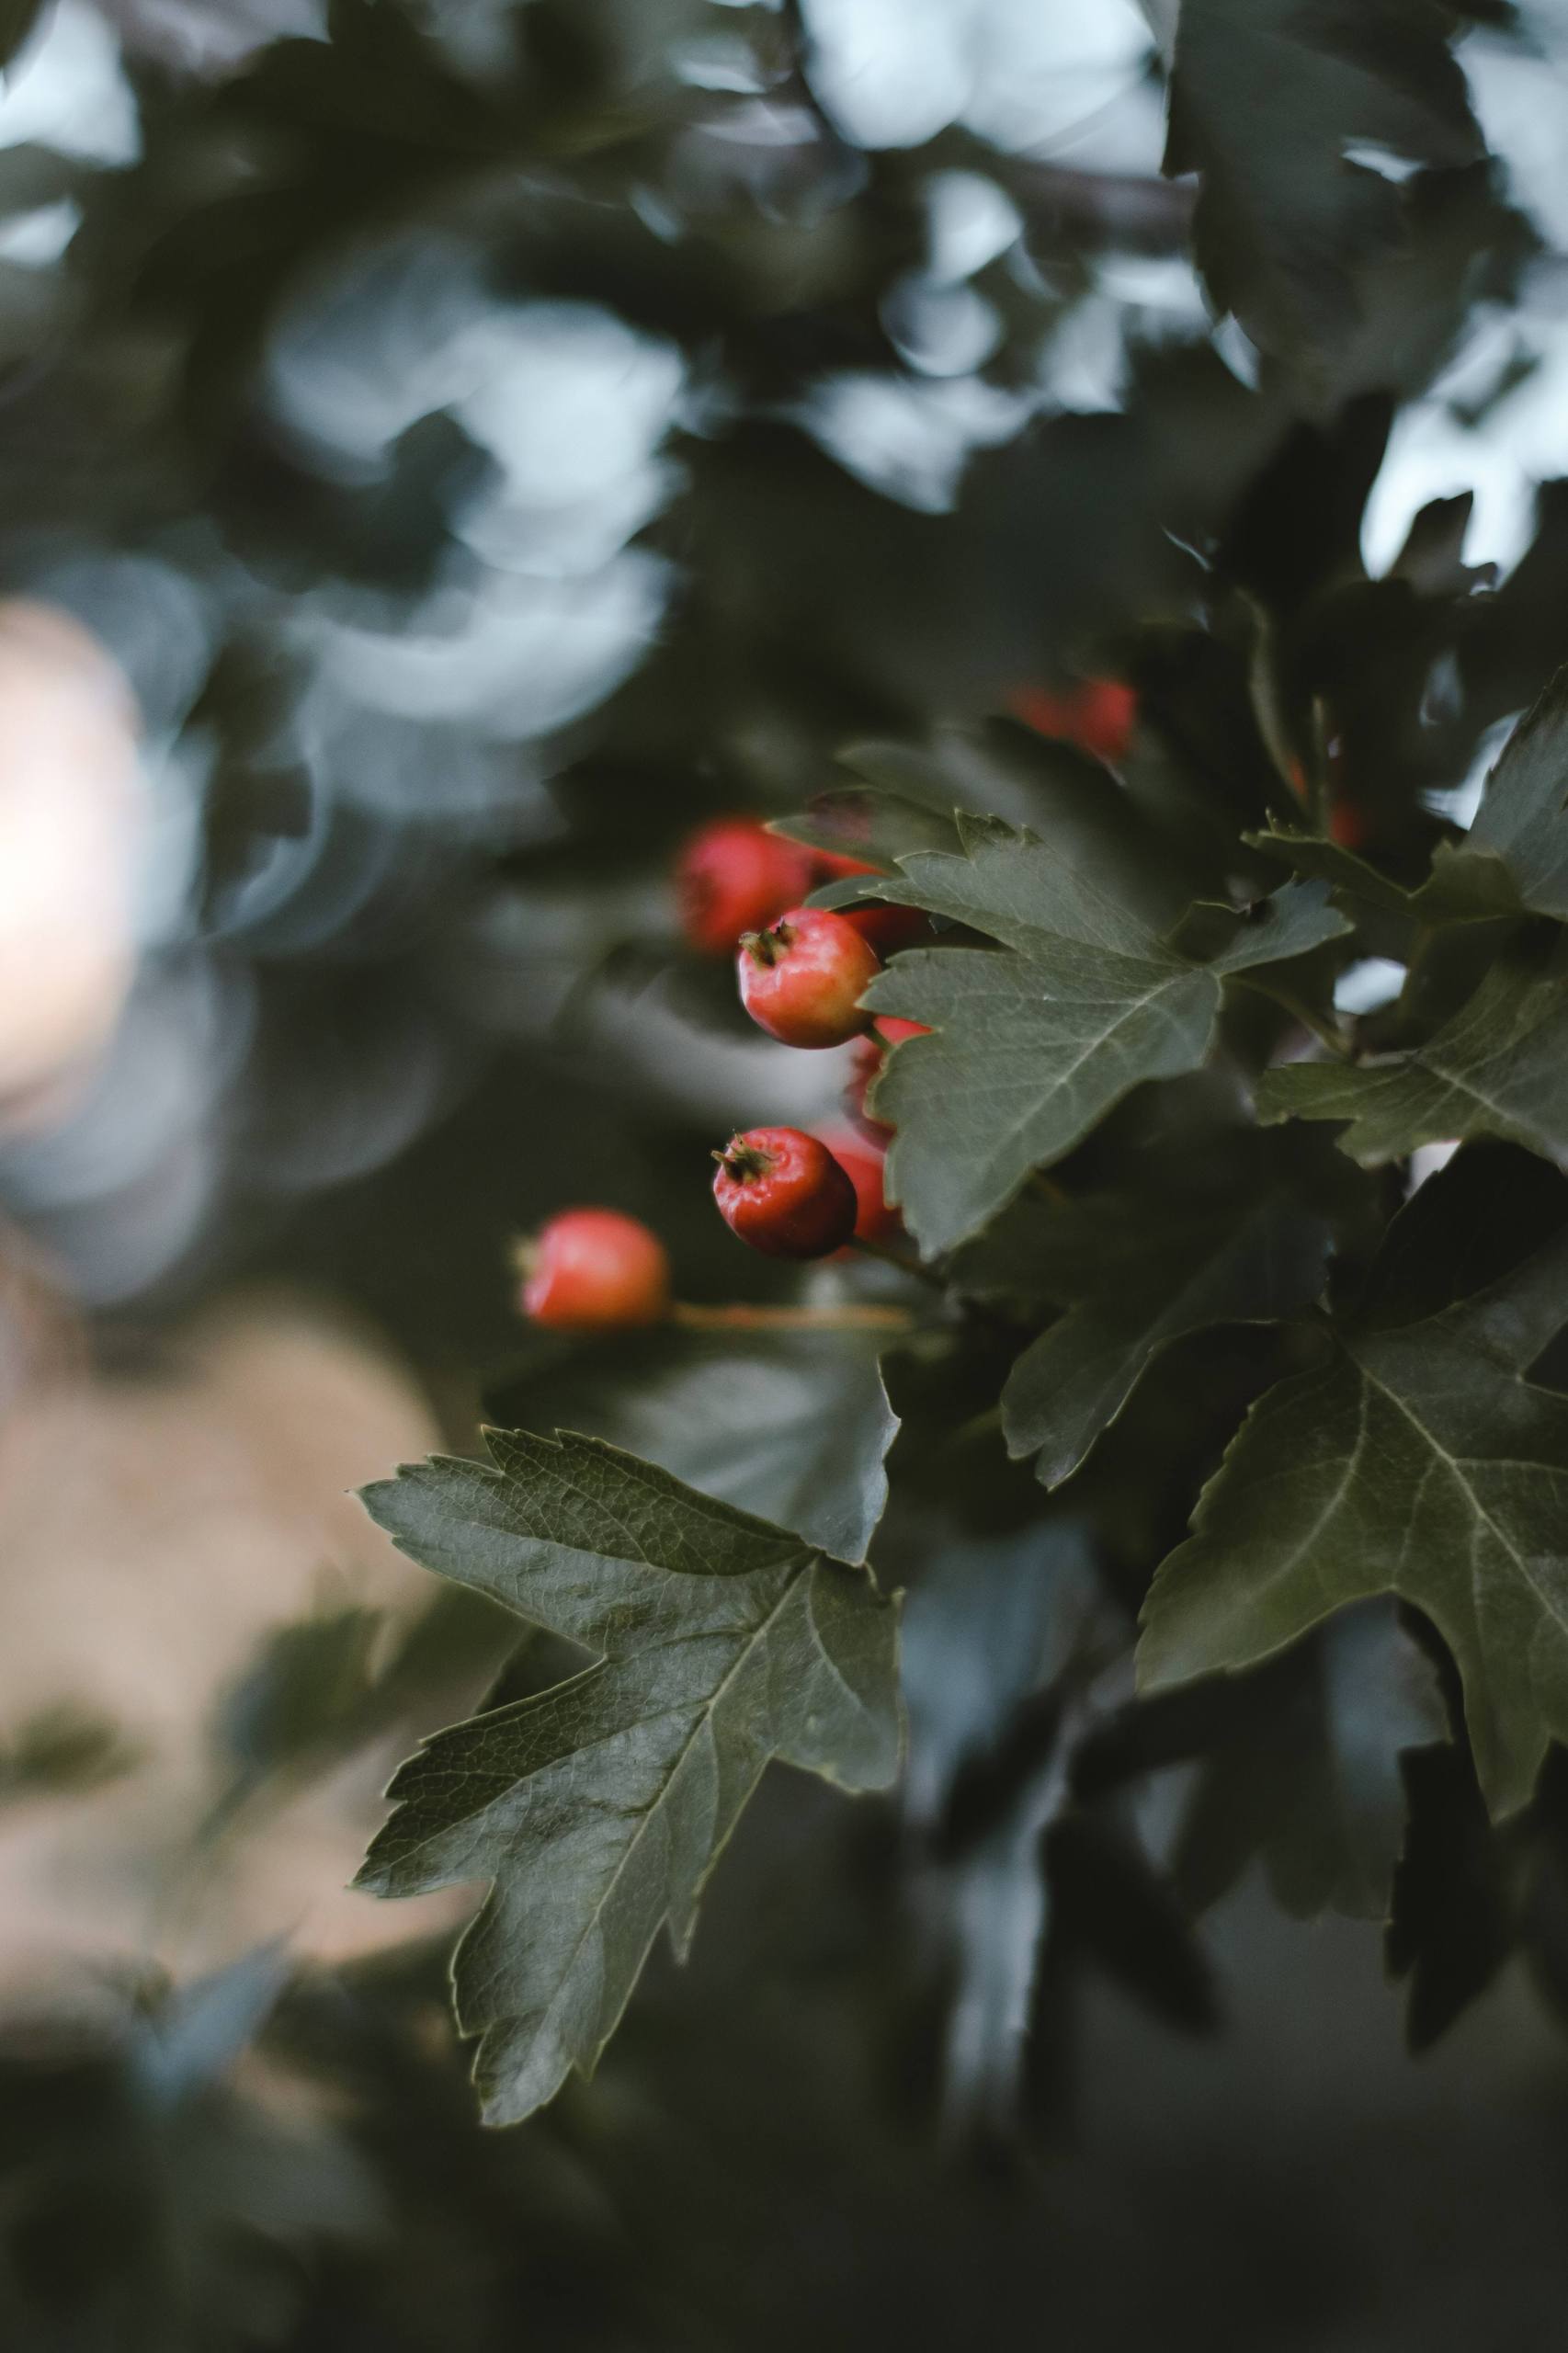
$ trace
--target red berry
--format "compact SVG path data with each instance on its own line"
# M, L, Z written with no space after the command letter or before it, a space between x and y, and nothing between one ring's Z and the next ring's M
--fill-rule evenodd
M1097 676L1058 694L1039 688L1023 688L1010 699L1013 713L1043 734L1073 742L1097 757L1113 763L1124 756L1131 741L1137 719L1138 699L1135 690L1119 680Z
M676 860L676 878L682 926L689 943L705 954L721 955L731 952L742 933L766 926L809 891L814 876L811 853L770 833L755 818L735 816L716 819L689 837Z
M858 1006L859 997L881 966L873 949L844 917L829 911L801 907L790 910L768 929L744 936L737 963L741 999L753 1018L772 1036L789 1045L814 1049L836 1046L869 1029L871 1017Z
M884 1188L885 1142L878 1142L847 1129L824 1131L820 1136L852 1182L858 1205L854 1231L857 1237L875 1243L901 1231L899 1213L886 1200Z
M844 1245L855 1230L859 1208L855 1185L839 1162L817 1138L790 1127L766 1127L734 1136L719 1159L713 1191L721 1214L737 1236L766 1256L807 1260L826 1256Z
M915 1037L932 1034L929 1026L892 1015L880 1015L875 1017L872 1027L887 1047L893 1047Z
M648 1324L663 1320L669 1307L669 1270L666 1252L657 1236L640 1221L608 1209L577 1208L560 1212L517 1252L518 1264L525 1277L520 1300L521 1312L536 1323L557 1330L582 1332Z

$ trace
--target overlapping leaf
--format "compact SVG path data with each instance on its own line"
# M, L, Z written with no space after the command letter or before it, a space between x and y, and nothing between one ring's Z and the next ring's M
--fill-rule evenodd
M1496 912L1497 891L1490 870L1500 865L1517 895L1517 908L1568 921L1568 667L1559 670L1531 710L1513 731L1488 778L1479 811L1464 844L1434 873L1434 882L1453 895L1465 886L1474 889L1483 912Z
M885 1459L897 1428L878 1361L885 1333L844 1331L706 1332L665 1327L616 1335L608 1351L601 1341L585 1347L549 1341L486 1396L486 1414L508 1425L531 1426L547 1417L647 1458L702 1491L784 1528L841 1561L862 1563L887 1500Z
M1014 1455L1039 1454L1038 1474L1049 1487L1071 1476L1102 1430L1118 1415L1155 1356L1173 1341L1217 1324L1273 1321L1308 1307L1322 1289L1331 1233L1325 1220L1283 1191L1264 1191L1244 1208L1232 1201L1120 1224L1107 1256L1083 1256L1072 1305L1018 1358L1002 1400L1005 1435ZM1102 1227L1108 1216L1135 1217L1148 1203L1124 1199L1100 1205Z
M1320 878L1334 887L1340 904L1367 906L1427 925L1542 915L1568 923L1568 666L1563 667L1511 733L1489 775L1475 822L1461 843L1439 845L1427 880L1407 891L1346 847L1324 838L1278 831L1247 836L1252 845L1289 864L1298 875Z
M899 876L877 879L877 895L926 908L1003 943L1003 951L941 949L907 952L870 985L866 1004L924 1023L934 1034L899 1046L877 1086L873 1107L898 1130L889 1160L889 1190L924 1249L938 1252L966 1238L1008 1200L1030 1171L1062 1157L1134 1086L1199 1068L1210 1050L1225 975L1302 953L1346 928L1319 884L1287 885L1250 924L1228 916L1229 943L1203 965L1171 946L1157 927L1157 886L1140 875L1141 893L1120 889L1120 876L996 822L962 821L962 855L922 854L903 858Z
M1568 1157L1568 948L1560 942L1543 956L1527 942L1496 961L1470 999L1429 1040L1411 1051L1359 1063L1297 1063L1270 1070L1260 1080L1256 1106L1265 1121L1293 1117L1349 1122L1341 1145L1366 1165L1398 1158L1424 1142L1484 1137L1521 1142L1553 1158Z
M1275 1386L1253 1410L1199 1502L1191 1535L1161 1567L1145 1606L1140 1674L1153 1688L1267 1657L1346 1601L1392 1591L1420 1607L1440 1631L1460 1668L1472 1746L1491 1803L1501 1811L1524 1801L1550 1739L1568 1737L1568 1398L1530 1381L1530 1367L1568 1319L1568 1183L1540 1161L1505 1147L1467 1150L1419 1191L1390 1229L1359 1312L1330 1328L1324 1362Z
M370 1514L412 1557L596 1654L594 1663L565 1683L438 1733L393 1779L394 1813L372 1846L358 1882L381 1894L405 1894L467 1881L489 1881L491 1893L458 1950L454 1981L460 2027L481 2040L474 2071L491 2122L514 2122L553 2095L573 2065L590 2071L618 2020L661 1925L684 1947L703 1882L767 1763L776 1756L859 1790L886 1785L896 1769L899 1747L892 1608L864 1574L591 1438L492 1433L492 1465L439 1457L365 1491Z
M1364 1918L1384 1919L1407 1825L1402 1760L1413 1750L1444 1741L1447 1728L1435 1669L1386 1602L1367 1602L1335 1614L1314 1642L1258 1674L1254 1699L1231 1737L1218 1740L1193 1790L1176 1842L1174 1871L1188 1904L1201 1910L1226 1892L1254 1856L1261 1856L1279 1904L1297 1917L1312 1917L1328 1909Z
M1449 21L1433 0L1361 0L1352 8L1332 0L1181 0L1172 63L1166 172L1198 172L1201 188L1193 229L1197 254L1217 307L1233 312L1259 347L1297 366L1311 387L1326 391L1329 368L1359 323L1358 279L1368 260L1397 241L1406 214L1403 192L1390 176L1346 155L1358 144L1388 152L1409 165L1463 166L1484 153L1462 74L1449 47Z

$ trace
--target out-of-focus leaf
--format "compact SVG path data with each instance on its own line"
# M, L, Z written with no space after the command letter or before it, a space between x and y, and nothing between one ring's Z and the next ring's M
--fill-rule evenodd
M146 2096L158 2107L171 2109L197 2096L225 2075L259 2030L278 2001L290 1972L286 1945L280 1940L262 1945L210 1975L173 1990L165 2003L152 2015L131 2054L138 2080Z
M651 1460L695 1487L775 1523L843 1561L863 1562L888 1495L884 1461L898 1428L882 1383L876 1333L830 1332L706 1333L667 1328L544 1353L540 1364L492 1385L486 1409L499 1421L525 1426L546 1417Z
M362 2153L295 2082L288 2102L234 2081L235 2064L252 2047L283 1986L284 1968L277 1945L264 1945L195 1984L119 1990L101 1983L89 2007L68 1978L58 2015L8 2023L0 2060L0 2177L6 2191L0 2222L6 2340L19 2347L73 2343L163 2348L221 2341L236 2329L257 2347L291 2342L311 2303L310 2282L324 2258L370 2251L383 2222L381 2189Z
M915 1901L933 1959L952 1980L943 2030L943 2112L949 2132L995 2138L1014 2131L1028 2064L1030 2007L1050 1915L1047 1882L1040 1868L1040 1833L1070 1799L1061 1688L1095 1656L1109 1615L1085 1526L1061 1518L996 1538L946 1542L909 1600L903 1661L910 1733L904 1805L926 1848Z
M1105 1816L1071 1813L1046 1828L1042 1859L1051 1897L1051 1937L1077 1947L1153 2013L1179 2030L1199 2034L1214 2030L1220 2015L1212 1971L1174 1886L1151 1860L1131 1833Z
M1419 1749L1403 1760L1409 1803L1408 1835L1393 1881L1392 1913L1384 1948L1391 1976L1409 1980L1406 2038L1415 2052L1429 2048L1492 1981L1513 1948L1516 1931L1506 1836L1490 1822L1471 1762L1461 1747Z
M765 1766L775 1756L856 1790L884 1787L896 1770L900 1742L894 1662L896 1612L866 1575L596 1439L492 1433L490 1465L441 1457L365 1491L370 1514L412 1557L597 1654L584 1673L541 1694L437 1733L393 1779L394 1813L372 1846L357 1883L386 1895L484 1879L492 1890L458 1950L454 1981L460 2029L482 2038L474 2069L491 2121L514 2122L551 2097L573 2066L592 2071L662 1924L680 1949L690 1937L701 1887Z
M924 849L952 850L958 843L954 816L888 792L847 790L823 794L797 814L776 821L772 829L793 840L838 856L850 857L887 872L900 857ZM847 877L821 888L813 902L830 905L855 897L855 878Z
M1399 1594L1430 1617L1457 1661L1482 1786L1499 1813L1524 1802L1549 1740L1568 1729L1568 1399L1530 1382L1528 1370L1568 1319L1568 1182L1522 1152L1466 1151L1420 1189L1390 1229L1358 1311L1329 1326L1326 1361L1276 1385L1253 1409L1196 1510L1192 1534L1159 1569L1145 1606L1139 1671L1148 1689L1268 1657L1344 1603L1385 1591Z
M1262 1857L1278 1902L1297 1916L1311 1917L1327 1909L1380 1921L1387 1915L1392 1873L1403 1846L1406 1805L1401 1761L1410 1751L1445 1739L1447 1729L1435 1670L1387 1603L1369 1603L1343 1611L1309 1644L1256 1672L1255 1702L1209 1756L1186 1811L1173 1865L1178 1884L1193 1908L1204 1909L1227 1891L1255 1855Z
M143 1752L113 1721L78 1702L63 1702L40 1710L26 1719L8 1740L0 1741L0 1806L37 1796L86 1792L133 1771Z
M1369 258L1399 238L1406 210L1402 189L1370 165L1351 161L1346 151L1358 143L1386 151L1411 165L1451 167L1471 164L1484 153L1443 12L1429 0L1369 0L1351 9L1329 0L1181 0L1172 65L1166 173L1198 172L1201 186L1193 231L1199 261L1217 308L1233 312L1257 347L1293 366L1321 398L1331 361L1358 324L1358 275Z
M371 1659L384 1619L379 1610L352 1607L324 1612L278 1628L267 1636L254 1661L222 1698L215 1726L220 1745L232 1759L238 1784L244 1788L339 1747L360 1726L372 1684Z

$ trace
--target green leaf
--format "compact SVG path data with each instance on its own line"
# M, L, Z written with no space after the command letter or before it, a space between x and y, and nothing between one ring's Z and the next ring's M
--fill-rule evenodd
M1524 944L1496 961L1469 1001L1427 1042L1409 1051L1358 1064L1296 1063L1265 1072L1256 1091L1257 1114L1266 1122L1293 1117L1349 1122L1341 1148L1366 1166L1403 1156L1423 1142L1486 1137L1520 1142L1551 1157L1568 1157L1568 952L1560 945L1544 957Z
M1306 1309L1323 1288L1331 1234L1328 1220L1298 1199L1263 1153L1247 1153L1235 1186L1199 1202L1149 1189L1105 1195L1041 1212L1056 1222L1068 1310L1017 1358L1002 1394L1004 1432L1013 1455L1039 1454L1038 1475L1050 1487L1071 1476L1101 1432L1120 1414L1140 1379L1161 1349L1181 1337L1221 1323L1273 1321Z
M1529 1381L1528 1370L1568 1317L1568 1183L1534 1158L1505 1148L1464 1152L1419 1191L1390 1229L1358 1313L1330 1326L1324 1361L1274 1386L1252 1410L1197 1506L1190 1536L1159 1569L1145 1605L1139 1671L1145 1688L1252 1664L1277 1652L1344 1603L1392 1591L1423 1609L1457 1661L1478 1770L1494 1809L1522 1803L1550 1738L1568 1736L1568 1399Z
M1299 953L1346 929L1319 884L1286 886L1255 924L1233 918L1234 935L1211 966L1200 965L1171 947L1122 885L1124 867L1076 858L996 821L963 820L963 855L924 854L902 859L900 876L877 880L878 896L926 908L1003 942L1007 953L952 949L905 952L870 984L865 1004L923 1023L935 1034L907 1041L892 1053L870 1099L876 1114L898 1130L888 1160L888 1188L924 1251L939 1252L965 1239L1009 1199L1028 1173L1069 1153L1118 1101L1144 1080L1176 1076L1202 1065L1213 1039L1224 974ZM1158 884L1145 881L1142 895L1153 906Z
M1346 152L1358 142L1381 148L1414 165L1457 166L1477 162L1485 152L1467 99L1464 74L1449 50L1449 21L1432 0L1181 0L1171 74L1166 173L1200 176L1193 233L1198 260L1217 308L1233 313L1259 348L1294 367L1320 397L1331 388L1333 360L1351 340L1360 319L1359 276L1369 260L1399 241L1408 214L1404 191L1377 170L1353 163Z
M1427 925L1516 918L1531 913L1568 920L1568 670L1564 665L1509 736L1489 776L1476 820L1462 842L1438 844L1426 881L1408 891L1346 849L1321 837L1278 830L1245 835L1249 845L1283 860L1301 875L1319 877L1334 887L1337 902L1358 903Z
M1511 1847L1514 1824L1500 1831L1492 1824L1470 1759L1460 1745L1419 1751L1404 1760L1409 1811L1406 1838L1393 1882L1384 1955L1390 1977L1408 1981L1406 2039L1413 2052L1433 2045L1494 1980L1519 1940L1520 1927Z
M1433 880L1451 895L1461 886L1493 901L1483 913L1516 912L1519 907L1568 922L1568 821L1563 813L1568 795L1568 667L1558 671L1531 710L1513 731L1489 776L1477 816L1463 846L1449 851L1440 870L1436 864ZM1512 889L1514 906L1504 905L1502 892L1488 871L1500 865Z
M609 1348L600 1342L540 1351L540 1360L491 1390L486 1411L499 1421L527 1426L548 1417L652 1461L704 1492L766 1518L842 1561L862 1563L887 1500L885 1459L898 1427L882 1382L876 1333L830 1332L704 1333L666 1327L646 1333L617 1333Z
M370 1514L413 1558L595 1654L594 1663L565 1683L438 1733L393 1777L394 1813L373 1844L357 1883L387 1895L485 1879L491 1893L459 1948L453 1972L460 2029L481 2039L474 2071L490 2122L515 2122L554 2095L573 2065L591 2073L662 1924L684 1949L703 1883L766 1764L775 1756L859 1790L887 1786L899 1763L894 1608L866 1575L592 1438L490 1432L492 1465L440 1457L364 1491Z
M141 1763L143 1752L113 1721L83 1703L64 1701L40 1708L23 1722L11 1738L0 1740L0 1806L37 1796L87 1792L128 1774Z
M1404 1844L1406 1811L1402 1761L1410 1751L1446 1740L1447 1728L1435 1669L1386 1602L1369 1602L1342 1611L1324 1627L1316 1640L1256 1673L1255 1703L1236 1729L1208 1758L1190 1798L1176 1843L1174 1873L1190 1906L1201 1911L1225 1893L1255 1856L1262 1857L1275 1897L1293 1916L1312 1917L1326 1910L1381 1921L1388 1912L1394 1871Z
M1327 837L1275 827L1267 831L1244 833L1245 844L1290 867L1301 877L1319 880L1333 889L1338 900L1372 907L1388 914L1409 915L1412 894L1347 848Z

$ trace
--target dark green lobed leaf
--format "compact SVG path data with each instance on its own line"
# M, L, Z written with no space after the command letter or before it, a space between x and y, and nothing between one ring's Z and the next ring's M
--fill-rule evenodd
M881 1334L841 1332L706 1333L666 1327L576 1346L547 1348L492 1389L485 1408L500 1421L527 1425L549 1417L658 1463L705 1494L756 1514L844 1562L862 1563L887 1500L885 1458L897 1430L878 1361Z
M1323 1288L1332 1230L1324 1216L1278 1187L1259 1191L1255 1199L1165 1209L1147 1199L1127 1195L1096 1204L1101 1233L1115 1220L1110 1248L1096 1263L1092 1238L1069 1204L1062 1222L1078 1228L1079 1250L1073 1304L1017 1358L1003 1393L1004 1431L1013 1455L1039 1453L1038 1475L1050 1487L1069 1477L1124 1405L1153 1358L1173 1341L1221 1323L1275 1321L1310 1307Z
M1286 1065L1264 1073L1257 1090L1258 1116L1267 1122L1293 1117L1349 1122L1341 1147L1367 1166L1401 1157L1424 1142L1487 1137L1520 1142L1554 1158L1568 1157L1568 947L1558 945L1544 958L1526 943L1497 961L1467 1003L1429 1040L1410 1051L1356 1065L1321 1063Z
M897 1130L887 1165L889 1189L924 1250L940 1252L965 1239L1007 1201L1030 1172L1062 1158L1136 1085L1199 1068L1212 1046L1224 977L1302 953L1348 928L1318 883L1286 885L1251 922L1227 914L1229 938L1210 962L1201 965L1171 946L1119 889L1116 869L1077 862L1058 848L996 822L963 819L964 854L906 857L900 875L878 880L878 896L926 908L1002 942L1005 949L915 950L896 958L865 995L868 1006L924 1023L934 1034L906 1041L891 1055L871 1106Z
M1415 164L1451 167L1476 162L1484 153L1442 10L1428 0L1361 0L1351 9L1327 0L1182 0L1172 60L1166 172L1199 174L1200 189L1193 230L1197 256L1217 309L1233 311L1259 348L1294 367L1310 394L1324 399L1360 320L1359 278L1369 262L1399 240L1408 211L1404 192L1375 170L1347 161L1346 149L1360 142L1382 147Z
M568 1682L437 1734L393 1779L394 1813L373 1844L357 1882L382 1894L404 1894L483 1878L492 1890L455 1956L454 1979L460 2029L481 2039L474 2070L490 2122L515 2122L552 2096L574 2065L589 2072L616 2025L661 1924L684 1947L703 1883L766 1764L776 1756L858 1790L886 1786L897 1769L900 1738L894 1654L896 1611L863 1574L824 1557L796 1538L589 1438L490 1433L494 1466L440 1457L364 1491L370 1514L411 1556L598 1654Z
M1460 1668L1469 1730L1483 1787L1498 1811L1523 1803L1550 1739L1568 1735L1568 1399L1531 1382L1528 1370L1568 1319L1568 1182L1523 1153L1490 1148L1464 1153L1420 1190L1391 1228L1358 1313L1329 1327L1324 1362L1278 1384L1255 1406L1199 1504L1190 1536L1159 1569L1144 1608L1139 1672L1146 1688L1248 1664L1274 1654L1344 1603L1390 1591L1420 1607L1444 1637Z

